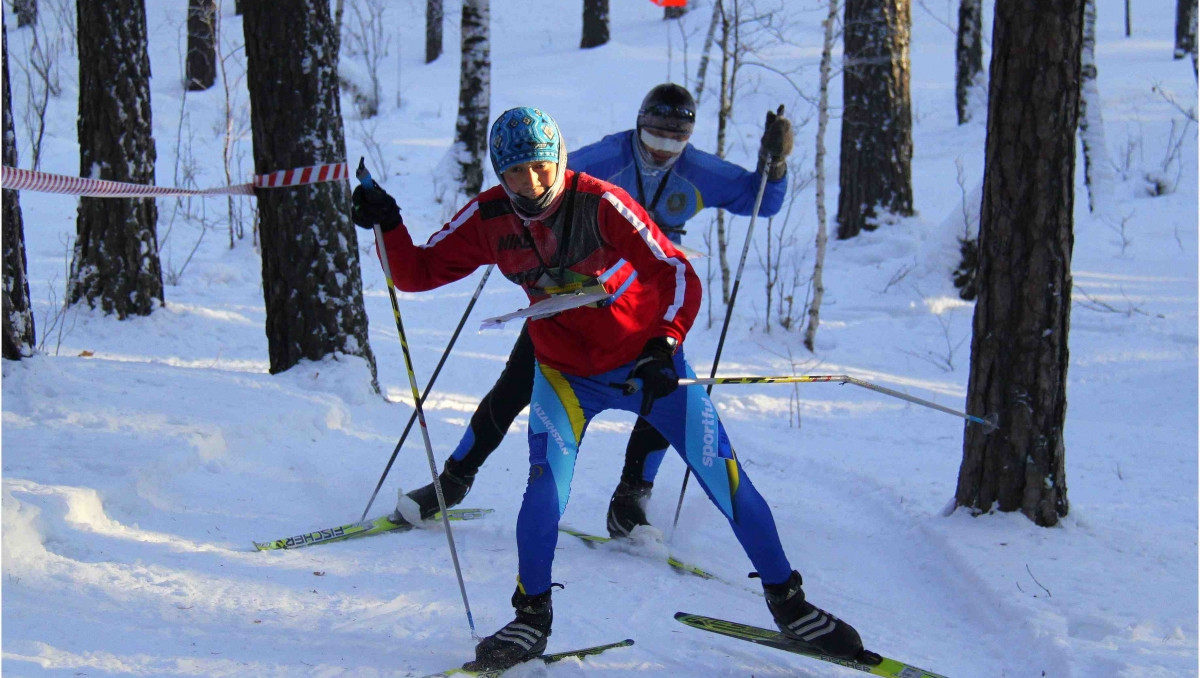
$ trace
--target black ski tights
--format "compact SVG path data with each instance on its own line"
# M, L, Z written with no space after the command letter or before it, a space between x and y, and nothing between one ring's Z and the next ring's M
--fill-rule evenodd
M487 458L499 445L517 415L530 403L535 359L532 342L528 334L527 326L523 325L519 336L510 353L505 367L497 381L481 401L471 418L470 427L460 442L453 456L458 457L466 447L466 455L460 459L460 467L464 472L472 475L477 472Z
M497 381L480 402L470 421L470 429L460 442L453 456L460 457L460 471L469 475L476 473L488 457L499 445L515 418L530 402L533 382L534 352L527 326L523 326L519 336L510 353L505 367ZM641 481L647 455L668 448L668 443L659 432L639 417L627 446L625 463L621 479L631 481Z

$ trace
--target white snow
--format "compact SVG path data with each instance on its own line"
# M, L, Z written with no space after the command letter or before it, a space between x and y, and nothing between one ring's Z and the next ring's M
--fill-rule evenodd
M382 273L365 233L360 235L365 297L384 399L372 393L364 361L343 356L268 375L260 267L249 233L230 250L225 198L192 199L189 219L168 198L158 201L164 268L180 275L152 316L121 321L76 307L54 322L74 232L75 200L27 191L20 196L41 354L3 365L3 674L17 676L423 676L469 659L474 645L441 527L291 551L255 552L250 544L358 519L410 414L412 398ZM1133 37L1124 37L1124 2L1100 0L1097 57L1115 192L1108 221L1090 217L1078 162L1065 469L1071 510L1058 528L1039 528L1020 514L949 514L962 453L962 420L862 388L818 384L717 387L713 395L748 473L772 505L781 537L812 601L856 625L870 648L954 678L1176 678L1197 671L1197 138L1195 122L1196 84L1190 60L1173 60L1174 1L1134 2ZM950 283L965 219L977 219L987 115L956 127L953 94L953 2L913 7L914 216L829 247L816 354L804 350L799 332L763 327L765 274L751 255L719 372L729 375L848 374L957 409L964 408L973 314ZM675 556L711 570L728 584L677 574L657 557L560 538L552 651L634 637L638 644L581 662L519 667L512 676L852 676L856 672L686 628L670 619L679 610L771 625L750 567L724 520L692 482L677 529L670 529L684 467L672 452L659 476L649 515ZM632 125L640 98L653 84L695 73L711 6L706 3L683 20L688 40L646 0L613 2L611 44L581 52L579 5L494 0L492 10L492 112L529 103L554 114L574 148ZM384 63L382 116L361 122L349 97L342 101L350 162L366 154L378 181L395 195L416 238L424 240L456 209L438 169L451 145L456 114L459 2L446 2L446 55L423 65L423 2L388 3L392 51ZM223 185L224 90L183 94L181 70L185 2L148 4L155 134L161 183L181 164L201 187ZM526 474L524 413L480 475L464 506L492 507L496 513L453 529L476 630L486 635L510 620L516 561L514 525ZM478 320L526 305L517 288L494 275L425 408L438 468L501 368L518 329L476 333ZM730 159L752 167L765 111L784 103L798 125L792 172L809 171L816 125L810 108L774 71L746 68L730 139ZM632 416L606 413L588 429L564 523L602 535L607 501L618 477ZM422 387L482 273L434 292L400 295L400 305ZM77 175L75 56L63 52L61 94L51 100L41 170ZM822 10L815 3L787 0L797 47L773 48L771 64L815 94ZM21 167L32 163L24 112L30 29L20 29L4 3ZM429 459L414 429L370 513L390 512L397 492L429 482ZM794 203L791 220L800 275L811 274L815 213L811 184ZM698 374L709 372L721 320L719 302L712 329L702 314L685 346ZM714 61L693 142L711 151L716 134ZM242 73L241 22L226 1L221 12L232 78ZM711 212L690 223L686 244L700 250ZM1165 177L1175 192L1150 197L1146 175ZM735 264L748 220L736 218L730 247ZM834 119L827 170L836 178L838 122ZM234 166L251 166L248 134L232 157ZM341 71L366 83L361 59L348 58Z

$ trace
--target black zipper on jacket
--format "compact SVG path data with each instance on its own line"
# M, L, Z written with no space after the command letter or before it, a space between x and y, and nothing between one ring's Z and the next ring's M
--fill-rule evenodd
M572 229L574 200L578 184L579 173L577 172L573 175L571 185L565 198L566 203L563 207L567 210L564 219L563 229L558 241L554 259L558 262L556 275L551 267L542 257L536 243L532 237L527 223L522 232L528 244L533 250L543 268L559 286L563 286L565 282L565 268L564 262L569 246L569 240Z

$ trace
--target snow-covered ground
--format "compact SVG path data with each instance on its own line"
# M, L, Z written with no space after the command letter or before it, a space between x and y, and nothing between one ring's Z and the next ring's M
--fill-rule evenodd
M3 367L3 674L14 676L423 676L468 659L474 646L441 527L292 551L256 552L250 543L358 519L413 409L383 275L363 239L364 288L384 399L372 393L363 360L326 360L268 376L259 260L248 237L229 250L224 198L193 200L191 212L212 222L191 259L202 226L160 200L164 268L181 274L154 315L122 322L77 307L52 327L74 228L75 200L27 192L20 196L41 354ZM1171 59L1175 2L1134 2L1133 37L1124 37L1123 2L1101 0L1098 57L1109 153L1117 169L1111 218L1092 218L1078 171L1066 447L1070 513L1056 529L1041 529L1020 515L947 515L961 458L963 422L944 414L862 389L825 384L722 387L713 394L745 466L773 507L783 541L813 601L854 624L872 649L955 678L1166 678L1197 674L1197 127L1167 97L1195 113L1197 89L1190 61ZM766 220L761 220L721 365L723 374L846 373L958 409L965 403L972 311L950 284L965 212L976 219L985 132L984 115L960 128L953 117L953 2L914 5L912 47L916 217L829 247L817 351L806 352L797 333L763 327ZM692 483L677 530L670 530L684 465L673 455L664 465L649 512L674 554L728 580L714 583L677 573L657 558L560 539L552 651L633 637L637 645L579 663L519 667L512 676L850 676L855 672L685 628L670 618L678 609L771 625L745 558L725 522ZM651 85L695 74L711 4L686 16L682 34L645 0L612 3L612 43L587 52L578 51L579 5L492 1L492 113L530 103L551 112L574 147L633 125L637 104ZM457 96L458 2L447 2L447 55L423 65L423 2L400 0L389 5L383 113L363 123L345 99L348 159L369 155L368 133L382 147L373 173L399 200L416 238L427 237L450 210L437 169L452 139ZM150 2L149 21L159 185L177 185L176 163L193 166L200 187L224 185L220 143L225 101L221 88L185 96L180 83L184 3ZM477 480L465 505L495 508L485 520L455 524L454 535L477 630L485 635L510 620L516 556L513 530L526 468L523 416ZM439 468L507 355L517 329L476 334L477 321L524 305L518 289L494 277L425 407ZM606 414L590 426L565 523L603 534L605 505L617 479L631 416ZM765 110L784 102L798 123L794 172L811 168L816 126L812 110L774 71L748 68L732 134L730 158L751 165ZM401 309L423 385L478 281L478 275L438 291L401 297ZM41 170L77 176L75 56L61 54L62 93L51 101ZM795 81L814 94L823 8L788 0L797 46L763 49L776 69L804 66ZM21 166L32 163L24 110L29 88L16 62L27 60L31 31L17 29L4 3ZM372 513L389 511L396 492L428 482L430 463L415 431L399 455ZM800 275L812 272L815 213L811 184L795 200L790 223ZM698 372L708 373L720 326L720 308L711 329L702 315L686 344ZM714 65L693 142L715 148ZM1150 197L1143 177L1156 171L1178 185L1166 196ZM241 43L241 23L224 3L225 44ZM685 244L701 250L708 213L694 220ZM836 177L838 122L828 137L830 176ZM733 220L733 257L739 253L747 219ZM347 56L346 73L361 80L364 68ZM230 73L242 72L242 52L234 52ZM836 212L836 178L827 202Z

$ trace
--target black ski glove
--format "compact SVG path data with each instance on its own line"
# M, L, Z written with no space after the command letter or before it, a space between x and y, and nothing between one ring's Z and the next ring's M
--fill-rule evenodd
M793 133L790 121L783 117L784 106L780 105L777 112L768 111L759 153L759 161L757 171L761 173L766 169L769 181L777 181L785 175L787 170L786 159L793 147ZM768 155L771 161L770 166L765 166Z
M670 394L678 388L678 378L674 366L673 357L678 343L673 337L658 337L648 340L629 375L625 390L626 396L635 393L639 389L631 380L640 379L642 383L641 390L643 397L640 414L644 416L649 414L655 400Z
M373 229L376 224L380 225L381 231L385 233L403 224L399 208L394 198L376 184L369 187L359 184L352 193L352 220L356 225L365 229Z

